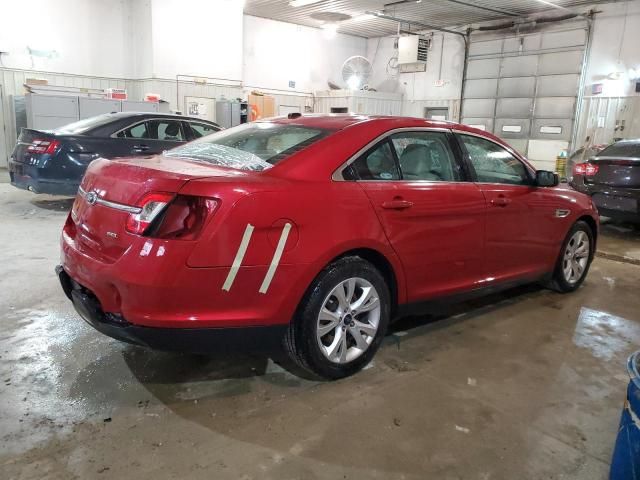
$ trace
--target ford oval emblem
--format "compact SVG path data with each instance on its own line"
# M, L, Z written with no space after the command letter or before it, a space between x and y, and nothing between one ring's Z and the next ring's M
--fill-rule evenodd
M96 192L95 191L91 191L86 194L86 200L89 205L92 205L96 203L98 199L98 196Z

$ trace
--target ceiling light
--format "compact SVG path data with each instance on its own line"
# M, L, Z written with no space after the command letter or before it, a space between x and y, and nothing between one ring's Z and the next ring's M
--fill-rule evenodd
M322 0L290 0L289 5L293 7L300 7L310 5L316 3L318 3Z
M559 5L557 5L549 1L543 0L536 0L539 2L552 7L555 8L559 9L566 10L566 8Z
M365 14L360 15L353 17L351 21L364 21L369 20L374 18L376 17L372 14L365 13Z

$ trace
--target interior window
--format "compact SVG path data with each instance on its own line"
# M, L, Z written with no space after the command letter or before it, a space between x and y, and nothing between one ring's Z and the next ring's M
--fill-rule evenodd
M195 138L199 138L215 132L219 130L214 127L214 126L206 124L201 123L189 122L192 131Z
M147 129L146 122L141 123L137 124L119 132L117 135L118 138L149 138Z
M385 141L378 145L356 160L352 165L353 174L356 179L365 180L398 180L400 177L396 165L394 156L388 141Z
M150 120L148 122L149 138L156 139L163 141L185 141L180 121L174 120Z
M459 166L449 145L447 134L443 132L426 131L396 134L391 137L392 142L398 156L400 169L404 180L450 181L459 181L461 177Z
M466 135L460 135L461 140L465 146L479 182L523 185L530 184L530 178L526 168L523 163L503 148L495 143L485 139L478 137Z

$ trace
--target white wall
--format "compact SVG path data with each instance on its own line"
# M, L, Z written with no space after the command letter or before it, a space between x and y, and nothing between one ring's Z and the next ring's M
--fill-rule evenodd
M151 0L153 60L153 77L174 78L178 74L237 80L242 80L242 47L243 35L242 30L243 2L235 0L168 0Z
M3 66L9 68L43 70L55 72L69 72L86 75L128 76L130 63L128 59L129 48L127 39L129 0L55 0L22 0L2 2L0 21L0 50L9 51L9 55L2 55ZM42 51L55 51L56 55L51 58L28 55L27 47Z
M367 44L364 38L339 34L328 40L321 29L307 27L245 15L244 20L244 83L249 86L259 86L270 89L308 91L327 89L327 80L331 79L335 83L342 84L341 67L345 59L355 55L367 55ZM289 81L295 81L295 89L289 89Z
M640 47L638 43L638 33L640 29L640 1L635 0L630 2L602 5L597 9L603 12L596 15L593 27L592 42L588 68L586 78L587 94L591 94L591 86L595 83L603 83L603 96L615 97L620 96L635 95L635 81L631 81L628 77L628 71L631 67L640 69ZM623 72L620 80L614 81L606 78L612 72Z

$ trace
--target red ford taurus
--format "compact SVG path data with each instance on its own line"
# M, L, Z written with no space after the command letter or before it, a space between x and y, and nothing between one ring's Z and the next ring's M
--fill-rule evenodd
M263 342L280 336L295 362L326 379L348 376L366 365L379 347L391 318L427 310L434 299L454 299L539 280L560 292L572 292L583 282L594 254L599 218L588 196L559 187L556 174L535 170L516 152L491 134L459 125L411 118L355 116L292 116L248 124L213 134L160 155L143 158L94 161L87 171L62 234L62 265L56 268L62 285L80 315L98 330L117 339L161 349L224 345L228 339Z

